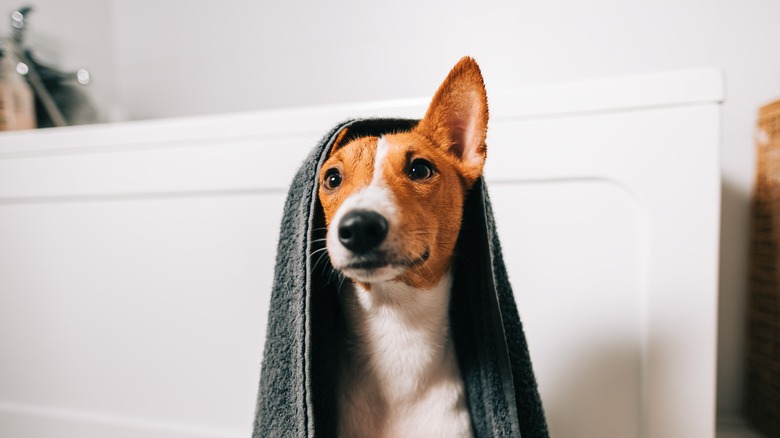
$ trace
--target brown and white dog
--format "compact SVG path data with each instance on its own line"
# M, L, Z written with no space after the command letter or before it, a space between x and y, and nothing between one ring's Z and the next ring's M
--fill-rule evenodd
M453 256L461 225L465 196L482 173L486 152L485 142L488 119L487 97L481 73L475 61L467 57L460 60L437 91L423 119L412 131L375 137L363 137L335 145L319 176L319 197L325 213L327 228L326 246L333 267L349 279L339 292L346 324L340 355L339 390L339 437L460 437L472 435L469 413L449 326L449 308Z

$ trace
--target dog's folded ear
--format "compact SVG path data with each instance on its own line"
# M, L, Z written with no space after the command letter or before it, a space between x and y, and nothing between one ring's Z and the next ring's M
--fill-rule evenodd
M473 58L464 57L453 68L434 96L425 116L415 130L445 148L459 160L463 167L463 173L470 185L481 175L486 155L486 146L485 142L488 122L488 110L487 97L483 79L479 66Z

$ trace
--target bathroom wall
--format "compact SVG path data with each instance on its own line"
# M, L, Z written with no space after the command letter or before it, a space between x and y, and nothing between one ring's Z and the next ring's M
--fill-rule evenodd
M474 55L483 67L489 89L502 89L568 80L707 65L723 67L727 81L727 101L723 108L723 190L719 362L719 409L725 413L737 411L741 397L748 226L748 200L753 177L753 127L757 107L771 98L780 98L780 57L775 56L780 3L770 0L661 0L646 2L616 0L495 2L478 5L464 0L423 2L305 2L298 0L285 2L146 0L101 2L97 0L62 1L38 1L35 25L47 42L63 48L63 63L90 66L96 78L91 91L111 118L141 119L430 95L453 63L464 54Z

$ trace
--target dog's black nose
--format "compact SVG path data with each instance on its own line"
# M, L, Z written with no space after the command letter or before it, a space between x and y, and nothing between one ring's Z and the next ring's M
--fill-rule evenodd
M379 246L387 236L388 228L387 220L381 215L375 212L366 210L357 210L347 213L341 220L338 227L338 232L339 240L346 248L355 253L364 253Z

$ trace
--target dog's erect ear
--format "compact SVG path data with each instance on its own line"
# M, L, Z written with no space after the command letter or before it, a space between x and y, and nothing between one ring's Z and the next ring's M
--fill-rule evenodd
M469 57L464 57L453 68L434 96L425 116L418 125L416 130L444 147L459 159L463 166L463 170L469 184L481 175L486 155L486 147L485 143L488 119L488 109L486 92L481 72L475 60Z

